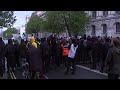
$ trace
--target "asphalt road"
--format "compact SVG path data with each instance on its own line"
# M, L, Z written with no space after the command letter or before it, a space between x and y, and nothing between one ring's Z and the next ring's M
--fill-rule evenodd
M91 69L87 68L87 69L83 67L82 68L77 66L76 67L76 74L74 75L71 74L71 72L67 75L64 74L65 70L66 69L61 68L63 69L58 70L54 71L56 70L52 71L51 71L47 74L45 75L50 79L107 79L107 76L103 74L98 71L89 70Z
M107 75L99 72L100 71L94 70L89 69L89 66L91 65L87 64L83 64L81 65L77 65L76 67L76 71L75 75L72 75L70 71L68 75L66 75L64 74L65 70L64 66L62 66L59 68L55 70L51 70L45 75L49 78L47 79L107 79ZM22 71L18 70L14 71L16 72L12 72L6 73L6 78L4 79L25 79L22 75Z

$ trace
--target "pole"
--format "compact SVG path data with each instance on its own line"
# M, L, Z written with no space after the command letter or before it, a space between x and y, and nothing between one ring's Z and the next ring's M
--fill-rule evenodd
M26 19L25 30L26 28L27 24L27 20L28 16L27 18L28 14L25 19ZM25 36L27 40L28 38L28 37L26 33L26 29L25 32Z
M2 36L2 28L1 30L1 38Z

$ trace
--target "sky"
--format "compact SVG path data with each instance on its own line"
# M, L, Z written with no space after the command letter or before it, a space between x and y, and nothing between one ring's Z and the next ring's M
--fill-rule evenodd
M30 17L33 12L34 11L14 11L14 16L16 16L16 20L17 19L13 26L13 27L18 28L19 28L26 24L26 16ZM2 31L0 29L0 33L6 30L8 28L3 28Z
M16 27L21 27L21 26L26 24L26 19L25 19L27 15L29 18L29 15L30 17L33 11L14 11L14 16L16 16L17 21L15 22L13 26Z

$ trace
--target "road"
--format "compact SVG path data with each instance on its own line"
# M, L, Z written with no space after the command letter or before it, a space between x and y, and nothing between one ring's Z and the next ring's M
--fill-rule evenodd
M64 65L60 65L62 66L55 70L51 70L45 75L49 78L47 79L107 79L107 74L105 73L101 73L99 72L100 68L100 63L97 63L97 70L92 70L90 69L91 65L90 63L86 63L84 64L80 63L79 65L76 65L76 74L74 75L70 74L70 73L67 75L64 74L65 70ZM15 72L10 71L8 74L7 69L7 63L5 63L5 65L6 71L5 69L6 72L4 76L4 79L25 79L22 75L22 71L17 69L16 68Z
M48 78L49 79L107 79L107 74L103 73L100 73L100 72L96 70L92 70L85 66L81 65L77 65L76 68L76 73L77 74L73 75L70 73L67 75L64 74L65 70L62 66L58 69L54 70L50 70L46 75ZM22 72L20 70L16 70L13 74L15 75L11 75L9 72L8 76L8 79L26 79L22 76Z
M76 74L74 75L71 74L71 72L67 75L64 74L65 70L64 68L63 70L63 68L58 71L57 70L55 71L51 71L47 74L45 75L50 79L107 79L107 75L103 73L103 74L96 70L90 70L90 69L80 65L77 65L76 68Z

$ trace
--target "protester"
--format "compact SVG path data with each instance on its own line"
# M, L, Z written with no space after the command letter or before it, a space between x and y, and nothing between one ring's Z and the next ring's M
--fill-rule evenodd
M113 38L112 43L113 47L109 49L107 54L106 61L106 65L108 68L108 79L118 79L120 74L120 40L117 38Z
M56 67L57 71L60 66L62 59L62 49L61 44L59 40L57 40L56 43L56 48L55 46L56 50L56 57L55 61L57 68Z
M19 43L16 39L15 41L15 45L14 43L15 49L15 58L16 66L19 67L20 67L19 58Z
M102 57L101 68L102 69L99 71L103 73L105 65L105 61L108 51L109 47L110 49L111 44L112 43L110 43L108 38L105 38L105 42L103 43L102 47L101 51L102 49Z
M10 69L11 68L13 72L15 69L16 64L15 59L15 45L14 47L12 39L8 39L8 44L6 46L6 51L7 65L8 72Z
M28 42L26 46L28 50L29 46L30 43L33 44L31 45L37 48L37 42L36 44L35 39L33 35L30 39L30 42Z
M78 47L77 42L77 40L75 39L73 39L72 42L68 56L69 58L67 65L67 69L65 73L66 74L68 74L70 67L72 66L73 70L72 68L72 73L70 74L75 74L76 68L75 64L76 60L75 62L76 51ZM72 64L73 65L71 65L71 64Z
M49 48L48 44L46 40L46 38L42 38L41 41L40 47L41 51L42 63L43 69L43 73L44 73L48 72L49 64L50 60L49 62Z
M55 70L57 68L56 61L56 56L57 52L56 47L56 36L55 38L53 34L51 37L50 43L51 41L50 46L50 48L51 52L50 50L51 58L51 64L53 64Z
M17 40L8 39L8 43L6 46L0 36L0 77L2 78L5 71L5 56L7 59L7 68L9 72L10 68L14 71L15 71L16 64L18 68L19 66L20 68L20 64L19 60L22 59L27 59L27 61L29 64L30 78L33 79L35 78L36 74L36 72L40 72L40 74L44 74L48 73L49 70L50 72L51 65L55 70L56 71L60 71L58 70L65 67L66 70L64 74L68 74L70 70L70 68L72 72L70 73L74 75L76 72L76 64L80 64L84 65L89 63L91 67L89 68L93 69L97 69L98 65L96 64L100 63L100 69L99 71L103 73L106 69L107 70L109 79L118 79L120 72L120 60L119 62L120 56L120 38L118 37L112 39L112 38L106 36L104 37L97 36L99 37L94 36L92 37L84 35L81 37L77 38L77 36L74 37L76 38L70 38L65 37L57 38L57 35L55 34L49 35L51 36L46 39L45 37L40 39L34 37L32 33L32 35L28 43L27 39L25 42L22 38L20 45ZM90 63L88 62L89 60L90 62ZM78 62L80 63L75 63ZM60 66L63 65L62 67ZM14 40L14 44L13 42ZM111 43L112 41L112 45Z
M67 67L68 58L69 50L69 43L66 43L68 42L64 39L62 42L61 46L62 48L62 53L63 61L65 65L66 69Z
M42 63L41 55L41 51L40 48L36 48L36 46L33 46L30 42L28 51L29 57L29 63L31 75L31 79L34 79L36 74L36 72L40 72L40 74L43 74Z
M19 57L22 58L26 58L26 54L27 50L26 48L26 44L22 38L20 45L19 46Z
M0 38L0 78L2 78L4 73L5 73L5 53L6 49L5 51L5 45L1 37Z

